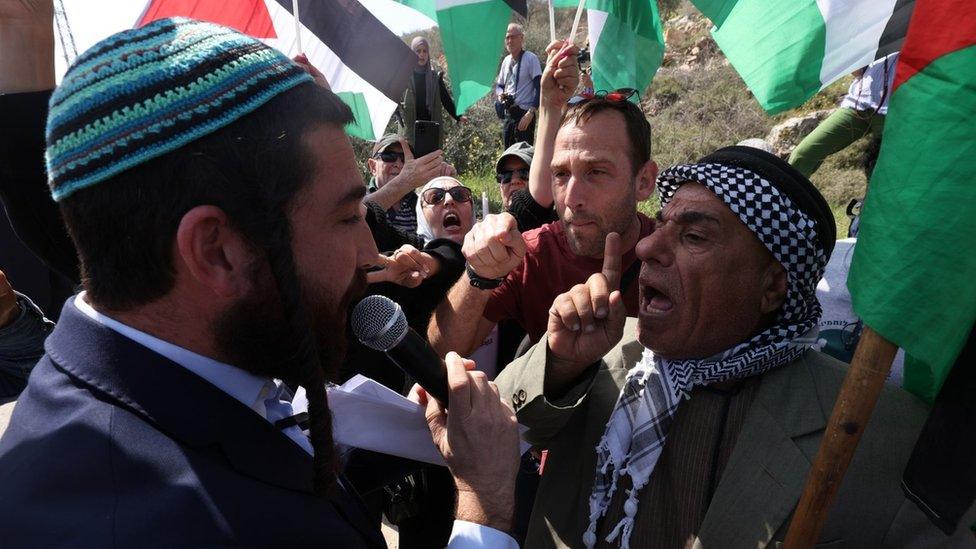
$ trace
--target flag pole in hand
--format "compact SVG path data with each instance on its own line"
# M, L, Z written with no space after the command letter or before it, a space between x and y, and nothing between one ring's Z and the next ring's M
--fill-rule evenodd
M898 347L866 325L839 393L816 457L807 478L805 488L791 523L783 546L788 549L812 549L819 538L829 510L880 395Z
M578 6L575 16L568 42L571 44L574 44L579 24L583 10L586 0L580 0Z
M298 0L292 0L292 5L294 22L295 26L297 47L299 54L304 53L304 51L301 39L301 28L299 16L298 5Z
M553 0L548 0L549 28L550 26L550 43L555 42L556 38L555 24L554 17L554 13Z

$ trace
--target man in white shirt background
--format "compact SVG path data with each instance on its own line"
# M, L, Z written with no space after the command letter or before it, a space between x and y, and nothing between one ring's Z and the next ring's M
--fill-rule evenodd
M543 69L538 58L534 53L523 49L524 31L521 25L512 22L507 29L505 39L505 49L509 54L503 59L496 82L496 112L503 121L503 130L502 135L505 149L517 142L524 141L533 144L537 110L539 105L540 83Z
M839 107L800 142L791 154L788 162L804 175L810 177L820 166L827 157L842 150L863 137L872 134L877 138L881 137L898 56L898 51L877 60L854 73L855 77Z

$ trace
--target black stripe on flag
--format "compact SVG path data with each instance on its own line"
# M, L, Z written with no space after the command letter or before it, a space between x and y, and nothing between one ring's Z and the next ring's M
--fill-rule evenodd
M900 50L907 34L908 27L915 5L915 0L896 0L892 13L880 38L875 59L880 59L890 54Z
M418 60L416 54L398 37L357 0L339 0L317 1L304 0L299 2L299 13L301 24L312 32L338 56L344 64L390 99L397 102L401 101ZM291 12L292 0L276 0L282 7Z
M527 0L504 0L507 5L514 11L520 15L524 18L527 18Z

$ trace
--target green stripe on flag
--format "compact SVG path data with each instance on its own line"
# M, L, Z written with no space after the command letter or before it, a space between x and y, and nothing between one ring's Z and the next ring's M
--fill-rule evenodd
M493 89L503 48L506 29L512 14L511 8L502 0L396 0L436 20L440 32L458 116Z
M436 22L437 20L436 0L397 0L398 2L408 6L420 12Z
M904 388L932 403L976 321L976 256L971 248L976 239L976 142L973 138L972 116L976 109L976 45L940 57L897 88L891 97L880 156L871 180L861 220L859 237L848 281L854 309L866 324L907 351Z
M713 23L716 27L722 26L728 16L739 0L693 0L694 6Z
M770 113L777 113L801 104L814 95L822 86L820 75L826 46L826 26L816 0L739 0L729 11L727 2L710 1L694 2L696 6L701 3L718 17L727 12L721 25L713 29L712 36L765 110Z
M366 140L376 140L369 111L365 97L362 93L354 92L338 92L336 95L353 110L355 120L345 126L346 134Z
M585 6L587 10L596 10L607 14L606 20L598 38L591 58L592 76L596 90L607 90L629 87L638 89L642 94L652 80L662 62L665 48L662 28L656 0L587 0ZM554 0L554 8L577 8L578 0Z
M652 80L663 59L664 49L663 31L658 13L656 0L599 0L589 2L588 7L608 13L592 58L592 76L595 88L609 90L628 87L634 88L643 93Z
M462 113L494 88L506 30L512 13L510 7L501 0L462 4L437 11L437 20L448 64L448 69L458 114Z

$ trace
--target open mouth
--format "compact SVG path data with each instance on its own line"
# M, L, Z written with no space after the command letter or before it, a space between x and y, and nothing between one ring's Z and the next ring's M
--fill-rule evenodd
M656 287L649 285L641 285L641 304L642 312L652 315L662 315L667 313L673 309L673 302L670 297Z
M458 214L454 212L447 212L444 216L442 222L445 229L458 228L458 230L461 226L461 222L460 218Z

